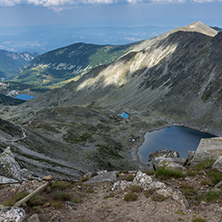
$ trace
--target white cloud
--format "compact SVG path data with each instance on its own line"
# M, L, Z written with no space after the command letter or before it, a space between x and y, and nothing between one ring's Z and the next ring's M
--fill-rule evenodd
M215 1L213 0L193 0L194 2L199 3L210 3Z
M58 12L59 12L65 9L64 7L81 4L125 4L146 3L176 3L191 2L200 3L217 2L221 2L222 0L0 0L0 7L5 6L9 7L21 5L29 5L42 6L47 7Z

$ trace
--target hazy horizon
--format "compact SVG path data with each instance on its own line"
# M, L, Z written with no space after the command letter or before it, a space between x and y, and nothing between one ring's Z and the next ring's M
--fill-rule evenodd
M184 26L196 21L200 21L210 26L222 27L222 14L221 12L222 0L43 0L0 0L0 49L18 52L25 51L34 51L42 53L57 48L78 42L83 42L97 44L125 44L153 37L163 33L171 29Z

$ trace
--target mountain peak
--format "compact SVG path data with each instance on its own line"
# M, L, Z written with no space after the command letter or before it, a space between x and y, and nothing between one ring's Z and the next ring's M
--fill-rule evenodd
M198 32L209 36L213 36L212 37L216 35L218 32L214 29L210 27L199 21L195 21L197 22L194 22L184 27L188 31Z

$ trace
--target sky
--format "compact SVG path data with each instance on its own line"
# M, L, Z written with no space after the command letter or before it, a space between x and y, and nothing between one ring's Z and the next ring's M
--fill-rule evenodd
M19 50L18 45L26 44L31 46L42 47L40 51L44 51L43 46L45 43L45 51L50 48L48 45L53 33L54 37L60 34L60 41L67 44L81 40L80 32L78 38L72 39L69 35L75 36L74 29L72 33L64 32L65 37L62 38L62 27L68 29L89 27L93 28L110 27L110 28L117 27L138 27L150 26L163 27L170 27L174 28L184 26L196 21L200 21L210 26L215 26L222 27L222 0L0 0L0 49ZM87 40L86 36L82 35L82 38ZM117 34L117 32L113 32L113 36ZM45 42L39 40L45 38ZM22 30L24 39L22 39ZM127 38L133 40L130 36ZM134 40L140 40L138 37ZM38 27L46 27L41 29ZM51 37L49 31L51 29ZM51 45L51 48L56 47ZM68 35L70 40L68 41Z

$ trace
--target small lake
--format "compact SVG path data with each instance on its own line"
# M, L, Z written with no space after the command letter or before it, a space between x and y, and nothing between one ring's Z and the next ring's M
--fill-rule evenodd
M14 99L28 100L34 98L35 96L25 94L21 94L19 95L13 98L16 98Z
M208 133L205 133L185 127L173 126L171 126L171 127L156 131L146 133L145 138L145 140L143 144L139 149L138 153L141 161L147 164L149 156L149 153L156 151L165 149L176 150L180 153L180 157L186 157L187 155L187 151L189 150L196 151L197 148L202 137L203 138L209 138L216 137Z

